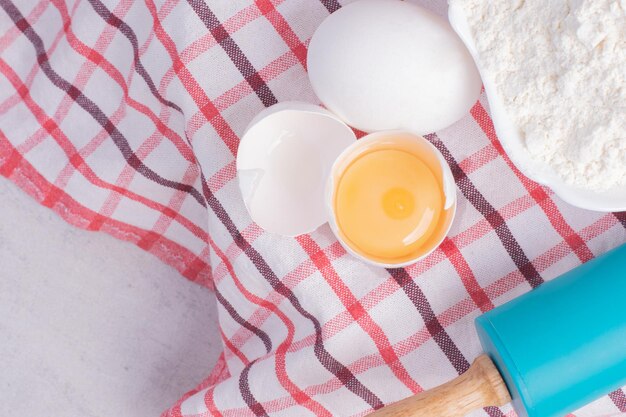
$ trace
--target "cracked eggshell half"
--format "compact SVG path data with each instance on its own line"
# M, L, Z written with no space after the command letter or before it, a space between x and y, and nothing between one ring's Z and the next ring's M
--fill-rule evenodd
M328 221L325 200L325 189L327 178L336 159L341 152L356 141L355 133L333 114L318 106L300 102L285 102L269 107L257 115L249 125L240 142L237 155L237 171L240 187L246 207L252 219L261 227L270 232L286 236L295 236L311 232Z
M325 198L330 227L346 251L355 257L369 264L387 268L394 268L408 266L424 258L433 252L443 241L448 234L455 218L457 206L457 189L452 172L444 157L436 147L423 137L404 131L383 131L369 134L362 138L345 149L337 158L328 177ZM364 255L351 245L339 226L335 206L335 200L338 181L346 170L359 156L370 152L373 148L390 141L394 148L398 148L398 139L405 144L402 148L406 149L406 144L410 145L411 151L420 156L421 161L425 163L438 180L442 188L444 199L442 218L439 225L420 253L413 257L402 259L376 259Z
M367 132L401 129L421 135L443 129L465 116L478 99L482 85L478 71L469 52L447 21L435 14L410 2L397 0L361 0L346 5L325 19L315 32L309 46L307 62L310 81L315 92L324 105L349 125Z

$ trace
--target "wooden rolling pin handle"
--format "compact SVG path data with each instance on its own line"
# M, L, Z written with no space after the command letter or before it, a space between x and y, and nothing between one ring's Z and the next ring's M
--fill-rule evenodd
M367 416L369 417L462 417L477 409L489 406L502 406L511 401L508 390L497 369L487 355L481 355L476 359L467 372L453 380L431 390L420 393L406 399L380 409Z

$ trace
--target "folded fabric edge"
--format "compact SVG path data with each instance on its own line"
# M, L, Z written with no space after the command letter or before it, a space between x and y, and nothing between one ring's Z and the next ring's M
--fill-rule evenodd
M11 181L40 204L51 209L65 221L73 226L90 231L100 231L108 234L115 238L132 243L155 256L161 261L177 270L181 275L193 282L214 290L214 286L210 264L206 261L179 244L161 235L102 215L82 205L63 190L51 183L38 172L20 153L8 140L0 130L0 174Z

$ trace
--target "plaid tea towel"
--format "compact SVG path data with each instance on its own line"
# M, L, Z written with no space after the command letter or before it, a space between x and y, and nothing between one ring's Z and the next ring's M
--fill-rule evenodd
M449 237L431 256L408 268L387 270L366 265L345 253L327 226L293 239L266 233L249 219L236 182L235 158L239 137L255 114L267 106L289 99L317 103L306 76L307 42L322 19L349 1L325 0L0 0L0 172L74 226L103 232L134 243L180 271L186 278L214 289L218 302L223 354L212 375L165 412L163 416L364 416L371 410L442 383L464 372L480 351L472 320L478 315L626 241L626 213L593 213L566 205L549 190L527 179L513 166L496 137L484 95L461 122L426 137L443 153L453 170L459 193L458 214ZM607 416L626 411L625 391L619 390L578 412L576 416ZM417 2L445 16L446 0L425 0ZM515 415L509 406L476 412L493 417Z

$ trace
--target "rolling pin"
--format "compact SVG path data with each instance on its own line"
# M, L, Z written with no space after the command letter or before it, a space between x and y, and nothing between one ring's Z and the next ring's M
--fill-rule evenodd
M625 244L515 299L478 317L475 322L478 335L485 353L477 358L467 372L450 382L375 411L368 417L461 417L477 409L489 406L501 406L511 401L519 417L560 417L626 384L626 244Z

